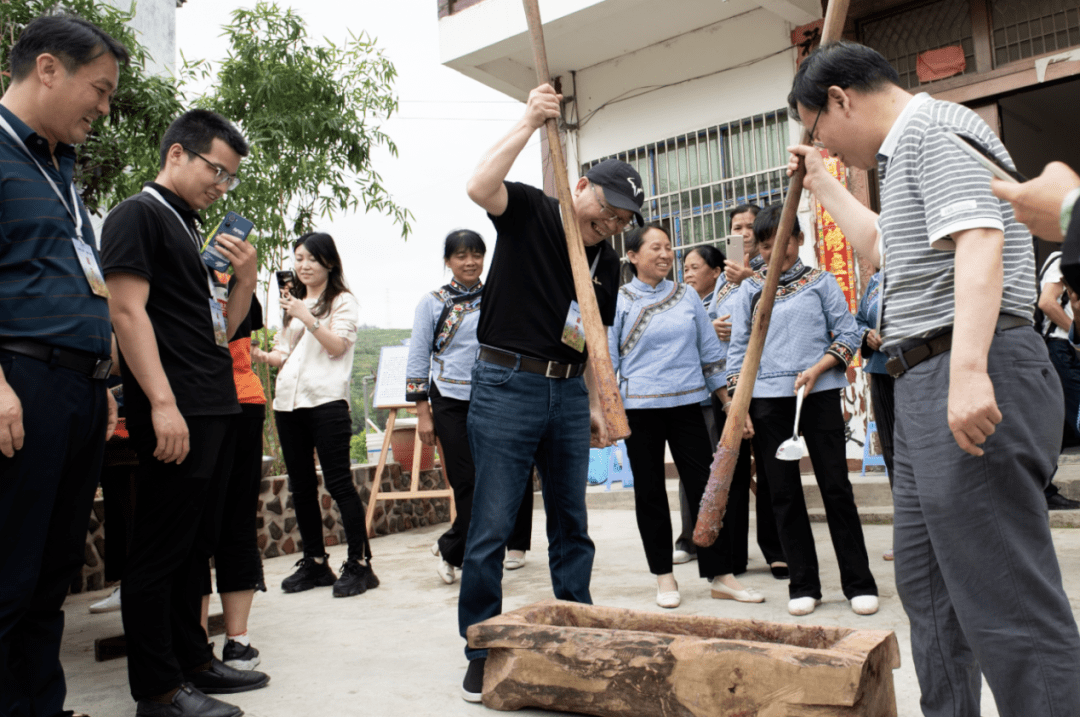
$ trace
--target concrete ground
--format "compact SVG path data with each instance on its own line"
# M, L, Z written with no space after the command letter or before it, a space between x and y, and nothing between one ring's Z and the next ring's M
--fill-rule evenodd
M280 581L291 573L297 556L285 556L264 562L269 592L257 594L248 630L263 659L260 668L273 677L267 689L223 697L258 717L295 715L449 717L485 714L484 706L463 702L458 691L467 665L458 631L456 606L459 583L447 586L436 577L430 546L448 525L442 524L373 540L374 568L383 585L361 596L334 600L328 587L290 596L279 591ZM753 605L711 599L707 584L697 577L697 562L674 567L684 600L676 613L772 620L779 622L895 630L901 649L902 665L894 674L899 716L919 716L919 690L912 665L907 620L896 594L893 566L880 557L891 546L891 525L864 525L864 531L882 606L876 616L856 617L842 593L835 558L825 524L814 524L825 602L811 615L796 619L787 613L787 583L773 579L756 546L751 542L751 568L740 580L766 594L766 603ZM648 572L629 496L617 486L605 496L590 488L590 533L597 546L591 593L596 604L655 611L655 580ZM120 614L90 615L86 607L109 592L72 595L66 605L67 626L62 657L68 679L67 708L97 717L135 714L127 687L125 659L94 662L93 640L122 633ZM505 611L552 597L547 568L543 510L534 513L533 549L524 568L504 574ZM1080 607L1080 530L1054 527L1054 539L1075 613ZM998 717L992 696L984 684L982 717ZM1063 466L1062 480L1080 479L1080 465ZM345 557L344 546L329 549L335 569ZM522 710L521 715L557 714L538 710ZM224 636L216 639L219 656ZM1080 483L1066 492L1080 492Z

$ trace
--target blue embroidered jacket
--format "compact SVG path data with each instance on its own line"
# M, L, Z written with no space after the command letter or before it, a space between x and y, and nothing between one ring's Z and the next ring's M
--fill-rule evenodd
M876 328L881 304L880 281L881 275L880 271L872 276L868 282L857 313L856 319L860 332L860 338L864 343L867 333ZM864 347L861 352L865 359L864 372L868 373L887 374L886 366L887 354Z
M861 334L853 316L848 309L845 297L834 277L828 272L807 267L799 260L780 280L758 374L753 391L753 398L788 397L794 395L794 385L797 374L813 365L827 353L839 358L839 365L823 373L816 382L813 392L847 387L846 369L860 345ZM732 335L727 357L727 380L729 390L735 390L749 339L752 323L765 280L766 267L745 281L731 301Z
M406 370L406 400L413 402L427 400L432 376L442 396L468 401L471 394L471 373L478 351L477 329L483 288L480 282L469 289L452 279L450 284L427 294L420 300L415 313Z
M614 324L609 331L609 349L614 367L619 376L621 394L627 409L664 408L699 403L723 385L723 361L719 343L697 292L683 284L677 284L665 279L654 288L635 278L619 290Z

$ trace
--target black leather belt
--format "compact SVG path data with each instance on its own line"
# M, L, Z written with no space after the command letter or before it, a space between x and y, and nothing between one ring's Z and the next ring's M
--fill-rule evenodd
M584 373L585 364L562 364L551 361L544 361L484 346L479 351L479 359L490 363L509 368L518 368L520 359L520 370L542 375L548 378L568 379L579 376Z
M112 365L112 358L99 358L91 354L53 347L27 339L0 339L0 350L11 352L74 371L94 379L102 380L108 378Z
M886 363L886 370L894 379L899 377L912 368L928 359L945 352L951 349L953 330L949 329L946 333L937 336L911 348L899 355L890 357ZM1012 315L1000 314L997 321L996 329L1002 331L1031 325L1031 322L1024 318Z

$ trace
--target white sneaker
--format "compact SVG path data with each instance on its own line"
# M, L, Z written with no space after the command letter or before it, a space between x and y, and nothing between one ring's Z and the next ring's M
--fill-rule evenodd
M441 557L437 559L436 570L437 573L444 583L449 584L453 584L456 578L455 573L455 568Z
M852 598L850 602L853 612L859 615L871 615L876 613L879 608L879 601L877 595L860 595Z
M437 573L443 582L447 584L453 584L456 578L455 573L455 568L446 561L442 559L438 543L437 542L430 547L432 554L438 558L435 569Z
M121 609L121 597L120 588L117 586L109 596L101 600L90 605L88 610L92 614L99 614L117 611Z
M810 597L802 597L789 600L788 608L789 614L797 616L806 615L814 612L816 606L820 604L820 600Z
M696 558L696 555L692 554L687 551L679 549L673 550L673 564L685 564Z

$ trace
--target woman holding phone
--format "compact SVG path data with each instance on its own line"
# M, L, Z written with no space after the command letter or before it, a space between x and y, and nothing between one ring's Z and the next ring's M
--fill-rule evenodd
M305 555L297 564L297 571L281 583L284 592L298 592L332 584L334 597L357 595L380 585L370 565L371 553L366 527L364 505L352 480L349 452L351 425L348 400L359 304L346 285L339 254L330 234L309 232L294 242L295 271L299 282L291 293L283 290L280 301L286 319L270 353L252 348L252 361L279 367L274 402L275 417ZM338 577L327 564L314 460L317 450L327 490L339 507L348 545L348 556Z

